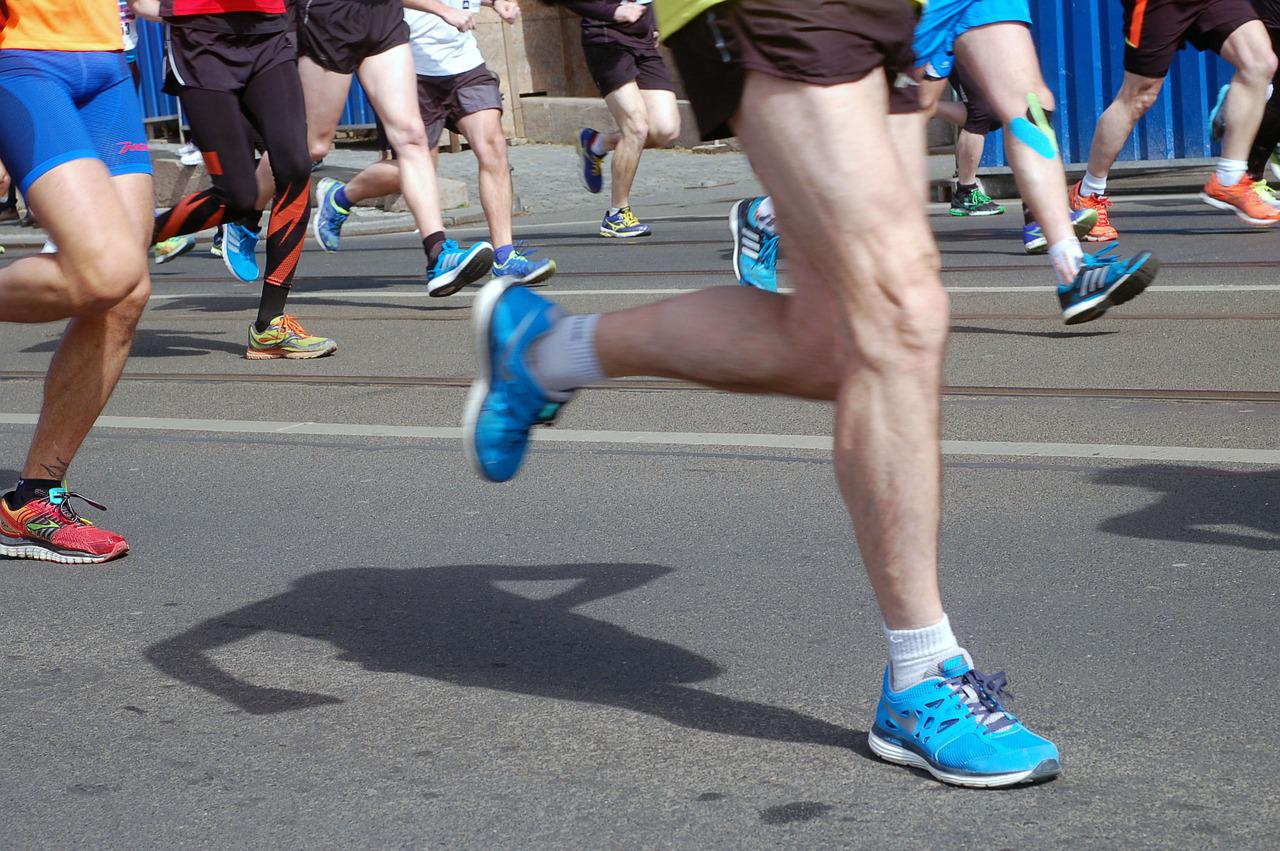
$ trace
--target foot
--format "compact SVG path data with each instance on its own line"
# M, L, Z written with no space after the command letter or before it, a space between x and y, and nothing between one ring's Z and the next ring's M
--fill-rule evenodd
M196 241L194 237L188 235L174 237L156 244L153 249L156 264L164 264L195 249Z
M1258 179L1253 182L1253 186L1254 190L1265 203L1274 208L1280 210L1280 197L1278 197L1275 190L1269 185L1265 179Z
M554 400L537 384L527 367L526 356L530 345L540 336L550 330L563 313L557 305L508 279L498 278L488 283L478 294L473 310L473 324L479 377L473 382L465 407L463 429L467 453L479 474L490 481L503 482L515 477L526 455L531 427L553 421L570 396Z
M579 168L581 180L588 191L594 194L601 192L603 184L603 169L604 155L597 155L591 152L591 145L599 135L597 131L590 128L582 128L576 138L576 147L580 162Z
M972 216L976 217L1002 215L1005 211L1005 207L996 203L985 193L981 187L975 185L973 189L966 191L957 190L953 195L949 212L953 216Z
M70 491L64 486L46 491L37 491L36 498L22 506L15 508L8 504L13 492L0 497L0 556L31 559L66 564L97 564L123 556L129 549L126 539L117 534L97 527L91 522L80 517L70 503L71 498L77 498L100 510L105 510L104 506L79 494Z
M629 206L620 208L616 214L606 214L601 222L600 235L604 237L617 238L630 238L645 237L651 235L649 226L640 222Z
M251 360L286 359L311 359L323 357L333 354L338 346L332 339L310 335L293 316L281 315L272 320L265 330L258 332L252 323L249 328L248 343L245 358Z
M1069 325L1085 323L1101 317L1110 307L1127 302L1143 292L1154 279L1159 269L1158 261L1151 252L1142 252L1127 260L1108 255L1116 246L1109 246L1093 255L1085 254L1083 264L1071 285L1060 285L1057 292L1064 323Z
M321 178L317 185L317 208L313 226L313 233L317 242L324 251L330 253L338 251L341 235L341 230L351 212L338 206L334 198L338 189L342 188L345 184L333 178Z
M1038 223L1033 222L1024 225L1023 232L1024 248L1027 254L1045 254L1048 249L1048 243ZM1077 238L1084 240L1098 221L1098 212L1090 207L1085 209L1071 211L1070 218L1074 232Z
M188 142L176 149L181 164L185 166L197 166L203 163L202 153L198 147L190 142Z
M1108 196L1102 195L1086 195L1081 192L1081 182L1079 181L1069 189L1069 202L1072 209L1076 211L1090 209L1096 211L1097 217L1096 223L1090 231L1082 237L1082 241L1091 242L1104 242L1115 241L1118 237L1118 232L1111 224L1109 220L1109 210L1112 204Z
M434 265L427 270L428 295L434 297L445 297L456 293L468 284L480 279L491 269L493 261L493 248L490 243L482 241L463 249L455 240L445 240Z
M1280 223L1280 211L1266 203L1254 189L1253 182L1247 175L1242 176L1239 182L1229 187L1220 183L1215 172L1204 186L1200 195L1202 200L1214 207L1233 212L1244 222L1257 226L1269 226Z
M222 247L222 257L227 268L235 278L245 283L253 283L258 279L259 271L256 254L256 249L260 236L259 232L246 227L238 223L229 223L224 226L224 235Z
M225 232L225 228L222 224L216 228L209 251L211 255L219 258L223 257L223 245Z
M1211 110L1209 117L1211 138L1218 140L1222 139L1226 130L1225 118L1223 108L1230 89L1229 83L1220 87L1214 106Z
M893 692L887 668L881 694L869 740L871 751L884 760L925 770L937 780L954 785L988 788L1047 780L1061 773L1060 757L1055 744L1027 729L1004 705L1006 678L1004 674L985 675L974 669L964 656L955 656L941 664L937 675L900 692Z
M757 211L764 200L762 196L736 202L730 211L729 222L733 240L733 266L736 277L741 285L773 292L777 292L776 266L779 238L778 234L771 228L761 224L757 217Z
M538 286L543 284L555 274L557 267L555 261L550 259L532 259L532 255L536 253L536 249L527 249L522 243L510 253L504 263L498 264L495 259L491 272L493 278L511 278L516 285L527 286Z

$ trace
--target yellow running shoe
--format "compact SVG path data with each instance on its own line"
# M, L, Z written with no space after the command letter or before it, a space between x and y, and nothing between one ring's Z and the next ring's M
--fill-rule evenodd
M1267 204L1275 208L1280 209L1280 197L1277 196L1275 189L1271 187L1265 179L1260 179L1253 182L1253 188L1256 194Z
M156 244L153 249L156 262L161 265L187 253L195 248L196 242L195 237L187 235L174 237Z
M336 342L331 339L310 335L292 316L282 315L275 318L264 331L258 332L251 323L249 330L249 342L245 357L252 360L279 359L311 359L331 355L337 350Z

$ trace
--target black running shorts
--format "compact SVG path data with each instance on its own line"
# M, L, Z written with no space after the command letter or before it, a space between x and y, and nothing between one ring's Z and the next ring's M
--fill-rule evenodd
M251 79L281 64L296 61L297 53L293 33L285 31L261 34L237 34L170 25L166 27L166 69L164 91L175 96L184 88L224 92L242 91Z
M639 89L674 91L674 86L664 60L655 46L636 48L620 42L602 43L584 43L583 49L587 67L602 96L606 96L629 83L635 82Z
M297 0L298 48L300 55L307 57L327 70L344 74L354 74L363 60L409 42L409 29L405 20L402 0Z
M914 65L912 41L917 15L910 0L848 0L836 4L822 0L791 0L785 4L769 0L735 0L721 4L696 18L665 41L674 54L703 139L725 138L733 135L728 123L739 107L747 69L788 80L822 86L858 81L882 67L887 78L891 113L910 113L919 109L918 90L910 76Z
M1219 52L1227 39L1238 27L1259 18L1250 0L1122 0L1124 11L1125 39L1124 68L1130 73L1153 79L1163 79L1170 69L1174 56L1183 45L1189 43L1199 50Z

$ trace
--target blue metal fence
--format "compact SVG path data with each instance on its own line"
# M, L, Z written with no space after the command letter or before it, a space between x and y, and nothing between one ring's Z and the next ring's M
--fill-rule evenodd
M178 99L163 92L164 78L164 25L145 20L139 22L138 62L141 73L141 97L144 115L148 119L172 119L178 116ZM375 122L375 114L358 82L354 79L340 123L343 128L372 127Z
M1033 33L1045 79L1057 102L1054 123L1065 160L1072 162L1086 162L1096 119L1110 102L1123 80L1124 13L1119 0L1032 0ZM1179 52L1157 102L1139 124L1119 157L1123 160L1151 160L1206 157L1212 154L1208 117L1217 89L1231 79L1232 68L1214 54L1203 54L1189 48ZM1002 132L989 136L982 165L1005 165Z

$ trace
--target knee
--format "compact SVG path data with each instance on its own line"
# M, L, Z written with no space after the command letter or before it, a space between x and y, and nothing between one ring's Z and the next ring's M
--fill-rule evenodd
M893 289L893 296L875 298L872 305L860 302L850 319L852 364L854 368L869 368L881 373L894 373L921 376L935 375L940 372L950 323L948 295L934 277L927 283L913 283Z
M146 273L146 251L140 246L135 250L120 250L120 243L110 242L98 253L95 262L83 268L63 268L70 285L69 292L70 312L76 316L101 314L129 300L144 279L148 281L138 315L150 294L149 283Z
M1162 81L1158 80L1146 80L1140 83L1132 84L1123 84L1117 100L1128 112L1134 121L1141 118L1154 104L1158 97Z
M311 139L308 144L310 158L312 162L321 162L327 157L330 151L331 144L328 139Z
M271 168L273 180L277 186L295 185L310 179L311 171L311 162L307 157L301 156L276 158L271 161ZM260 198L263 187L255 185L255 192Z
M506 139L500 128L488 132L468 140L482 168L497 170L506 170L508 166Z
M637 112L627 114L619 128L620 133L631 140L646 143L649 137L650 127L648 117L644 112Z
M1243 62L1237 72L1245 82L1262 86L1272 81L1277 69L1277 58L1275 54L1270 48L1253 52L1247 60Z
M230 213L237 215L248 213L258 209L257 205L259 190L256 178L248 180L240 180L219 187L222 201Z
M664 147L675 142L679 135L679 121L677 117L655 122L650 120L648 131L648 146L653 147Z
M409 148L420 148L425 152L428 146L428 141L425 128L421 121L416 122L407 121L403 122L383 123L388 141L393 149L401 155Z

